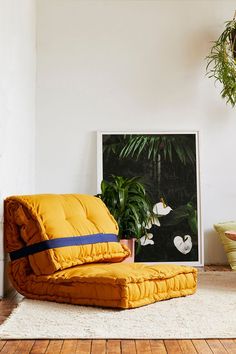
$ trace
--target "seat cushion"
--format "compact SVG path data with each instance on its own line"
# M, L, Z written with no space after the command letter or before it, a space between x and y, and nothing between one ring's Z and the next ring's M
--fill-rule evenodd
M43 275L27 274L27 266L20 260L12 263L10 267L10 276L14 285L17 290L28 298L85 305L120 308L131 308L138 307L162 300L193 294L196 290L197 278L197 270L191 267L171 265L148 265L137 263L90 264L82 265L60 271L48 276Z
M5 202L5 238L7 250L10 254L13 262L22 257L29 257L30 264L33 270L36 275L49 274L53 274L55 271L65 269L80 264L96 262L120 262L130 254L129 249L125 246L121 245L118 239L118 227L116 222L103 202L98 198L89 195L69 194L46 194L44 195L18 196L7 198Z

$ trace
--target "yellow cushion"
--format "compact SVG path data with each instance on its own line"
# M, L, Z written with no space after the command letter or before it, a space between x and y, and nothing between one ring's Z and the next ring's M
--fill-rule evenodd
M60 195L54 194L47 194L43 195L17 196L7 198L5 202L5 234L7 249L10 253L22 247L32 245L44 241L62 238L80 236L102 234L118 234L118 227L116 222L102 201L98 198L89 195L69 194ZM29 256L30 265L36 275L47 274L51 274L58 270L60 270L81 264L95 262L120 262L130 254L129 249L118 242L99 242L99 243L74 246L61 247L42 251ZM20 232L20 238L16 234Z
M219 223L214 225L215 230L217 231L220 237L224 247L228 260L230 265L233 270L236 270L236 241L234 240L232 240L227 237L226 238L225 232L228 231L233 230L231 231L236 231L236 223L235 221L231 221L229 222Z
M59 271L51 275L47 275L36 276L34 273L28 274L29 269L27 263L27 259L22 259L12 263L10 267L10 276L14 286L18 291L28 298L84 305L121 308L135 308L162 300L193 294L196 290L197 280L197 270L191 267L171 265L148 265L137 263L89 264L77 266L72 268Z

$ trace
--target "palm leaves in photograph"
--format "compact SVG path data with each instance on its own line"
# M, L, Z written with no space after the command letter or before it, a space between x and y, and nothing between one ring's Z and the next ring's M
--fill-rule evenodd
M124 146L120 153L120 158L125 158L130 157L135 158L137 161L141 155L144 155L148 160L157 161L159 155L166 160L167 159L172 163L174 154L184 165L189 164L195 164L195 158L194 149L190 141L187 136L181 135L129 135L129 139L126 141Z
M103 180L101 184L101 192L100 197L106 205L111 213L117 221L119 228L119 238L136 238L138 239L146 233L145 227L151 215L151 204L146 192L143 184L139 182L139 177L128 178L112 175L112 179L111 182Z
M187 220L189 226L192 232L192 234L196 235L198 231L198 226L197 211L195 203L193 201L189 201L186 205L181 205L171 212L171 215L166 217L165 222L164 220L165 225L170 226L174 226L178 225L181 221Z
M119 155L122 148L122 147L127 139L128 138L124 136L126 135L117 135L115 141L113 140L107 139L103 145L103 153L106 157L107 159L112 155L117 154Z
M153 184L152 189L157 198L163 197L163 165L164 161L175 164L178 162L184 166L188 165L191 169L195 168L196 159L195 150L196 149L195 140L191 136L184 134L154 134L156 135L148 134L132 134L123 136L123 147L118 151L120 160L128 158L135 159L136 161L143 160L149 161L150 168L153 172Z

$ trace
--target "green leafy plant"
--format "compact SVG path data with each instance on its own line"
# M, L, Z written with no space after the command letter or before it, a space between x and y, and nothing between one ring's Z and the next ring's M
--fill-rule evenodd
M101 183L101 194L98 195L106 205L111 213L117 221L119 228L119 237L128 239L133 238L140 239L146 232L145 226L148 222L152 213L150 200L146 193L144 185L139 182L139 177L128 178L112 175L112 179L111 182L104 180Z
M192 233L196 235L198 231L197 218L197 210L195 205L196 204L191 201L184 205L180 206L171 212L169 216L166 219L165 225L172 226L177 225L181 222L185 220L187 220L189 226L192 232Z
M185 136L178 136L178 137L171 135L130 135L123 148L120 153L120 158L130 157L138 159L143 154L148 160L157 161L158 159L158 155L165 159L168 159L171 163L173 160L173 153L175 153L175 156L185 165L189 163L194 164L195 162L195 157L193 148L190 143L188 138Z
M120 159L130 158L138 160L144 160L148 161L150 167L153 172L153 179L155 184L155 188L157 200L163 196L162 173L162 166L164 165L164 161L168 161L171 163L177 160L183 165L187 165L191 168L194 168L196 159L195 152L195 141L182 134L177 135L167 134L153 135L149 134L131 135L133 134L125 136L122 149L118 151Z
M224 31L214 43L211 49L210 53L207 57L207 74L209 78L215 78L216 83L218 80L223 86L221 93L222 98L226 99L226 102L231 104L233 108L236 103L236 22L235 18L231 21L226 22L226 26Z

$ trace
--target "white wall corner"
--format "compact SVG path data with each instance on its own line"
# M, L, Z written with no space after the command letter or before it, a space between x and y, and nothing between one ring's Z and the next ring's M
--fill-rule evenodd
M34 193L35 163L35 101L36 69L36 4L35 0L24 0L18 1L0 0L0 51L2 55L0 57L0 296L3 296L4 290L4 275L5 277L5 292L9 286L9 282L4 271L8 260L4 253L3 226L3 199L9 195L26 194Z

